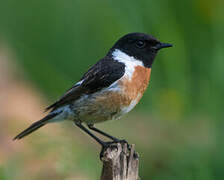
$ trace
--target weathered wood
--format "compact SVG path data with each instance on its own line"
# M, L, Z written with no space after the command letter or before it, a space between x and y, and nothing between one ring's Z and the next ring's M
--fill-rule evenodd
M101 176L101 180L139 180L138 173L139 159L138 155L134 150L134 145L131 145L130 150L127 148L127 144L123 144L117 143L118 144L114 144L106 149L103 153L103 157L101 159L103 163L103 167Z

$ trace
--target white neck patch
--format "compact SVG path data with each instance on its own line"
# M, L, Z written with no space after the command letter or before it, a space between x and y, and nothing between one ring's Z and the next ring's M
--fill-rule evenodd
M143 62L137 59L136 59L132 56L130 56L118 49L115 49L112 54L113 58L113 59L117 61L125 64L125 72L124 76L125 75L130 79L131 79L136 66L140 66L144 67Z

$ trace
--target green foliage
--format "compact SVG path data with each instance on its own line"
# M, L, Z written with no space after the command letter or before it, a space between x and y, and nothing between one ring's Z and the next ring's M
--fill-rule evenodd
M141 166L141 172L143 179L152 179L156 180L163 179L181 179L185 180L195 179L200 180L223 179L224 175L221 170L224 163L223 151L224 147L222 140L223 125L221 121L224 115L223 106L224 78L223 74L224 60L224 38L223 34L224 24L223 11L224 3L220 0L209 1L197 0L190 0L154 1L150 0L138 1L98 0L100 1L88 0L84 1L78 0L69 1L53 0L34 0L24 1L8 0L0 3L0 34L14 51L18 62L24 70L27 79L34 82L39 89L51 100L55 99L74 84L88 68L105 55L107 51L120 36L130 32L143 32L151 34L164 42L172 43L174 47L160 52L153 67L150 86L143 99L136 109L145 116L149 114L157 119L164 119L171 123L183 123L187 120L194 129L194 118L202 119L205 117L215 128L216 139L213 141L219 145L210 145L214 148L220 148L211 152L209 148L199 149L193 145L188 146L183 142L178 142L178 146L169 145L162 147L146 148L142 143L142 151L144 155ZM91 159L90 166L80 163L80 169L87 167L88 174L94 174L93 170L100 169L95 167L91 168L96 162ZM66 174L68 162L62 160L63 164ZM0 179L5 179L2 168L0 168ZM69 163L70 171L73 166ZM81 157L86 156L79 152ZM172 130L178 134L176 130L169 128ZM149 123L144 121L145 125Z
M154 35L162 41L174 44L172 49L165 50L159 54L153 68L151 88L146 94L143 101L148 105L141 108L157 104L161 113L173 112L176 117L175 109L169 104L171 99L175 99L180 114L177 118L186 113L190 113L193 111L201 113L206 112L213 115L224 115L221 108L224 104L218 100L224 89L222 68L224 64L223 60L223 45L224 40L221 33L224 25L221 6L224 4L220 1L177 1L177 0L161 2L145 1L77 1L28 1L30 2L10 0L2 2L1 21L2 32L15 50L18 60L23 65L29 79L35 81L42 90L46 92L51 99L57 97L73 84L86 70L100 58L104 56L107 51L118 38L126 33L136 31L149 33Z

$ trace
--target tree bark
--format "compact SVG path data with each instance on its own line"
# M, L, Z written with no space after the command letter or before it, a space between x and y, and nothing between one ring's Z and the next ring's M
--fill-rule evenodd
M123 144L117 143L109 147L103 152L103 156L101 159L103 163L103 167L101 176L101 180L139 180L138 172L139 166L139 159L138 155L134 150L134 145L131 145L130 149L127 148L127 144Z

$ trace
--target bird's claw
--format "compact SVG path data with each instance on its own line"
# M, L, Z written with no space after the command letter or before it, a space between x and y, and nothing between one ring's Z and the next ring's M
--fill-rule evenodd
M131 148L131 147L125 139L119 140L118 138L117 140L106 142L105 141L102 145L102 148L100 154L100 159L102 159L102 158L104 154L104 153L107 149L107 148L111 147L109 148L113 147L111 148L116 148L118 147L114 144L118 143L123 144L121 145L127 144L127 148L130 152Z
M125 139L121 139L121 140L118 139L114 141L115 143L126 144L127 144L127 147L129 151L131 148L129 144Z
M118 147L116 145L112 145L116 142L112 141L109 141L111 142L105 142L102 144L102 148L100 154L100 159L102 159L102 158L104 154L104 153L107 149L108 148L110 147L111 149L111 147L116 148Z

